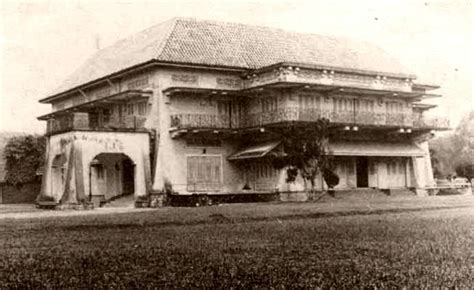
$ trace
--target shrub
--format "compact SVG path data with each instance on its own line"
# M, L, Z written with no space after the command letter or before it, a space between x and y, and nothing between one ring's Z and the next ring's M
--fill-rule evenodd
M323 177L329 189L332 189L339 184L339 179L338 175L331 170L327 168L323 171Z
M46 140L44 136L32 135L26 135L28 136L15 137L11 138L5 147L4 156L6 163L6 174L5 179L8 184L15 185L32 182L35 181L37 170L43 165L46 148Z
M171 182L167 179L165 179L164 183L164 187L163 191L167 194L170 195L168 194L172 194L174 193L173 188Z

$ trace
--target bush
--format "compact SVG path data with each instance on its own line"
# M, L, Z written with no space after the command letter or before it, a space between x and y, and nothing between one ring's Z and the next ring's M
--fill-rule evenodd
M5 179L8 184L15 185L32 182L36 180L37 170L43 166L46 147L46 140L44 136L32 135L26 135L28 136L15 137L11 138L6 145L3 158L6 160L6 174Z
M329 189L332 189L339 184L339 179L338 175L331 170L329 169L325 169L323 172L323 177Z

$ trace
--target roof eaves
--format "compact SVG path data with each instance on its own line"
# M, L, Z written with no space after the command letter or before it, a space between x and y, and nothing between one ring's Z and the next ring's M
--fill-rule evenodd
M432 90L439 89L440 87L439 85L429 84L417 83L413 83L413 87L416 88L428 90Z
M72 88L63 92L59 93L53 95L39 100L40 103L49 103L54 100L59 99L68 95L76 91L90 87L96 85L109 79L115 78L127 73L129 73L135 70L143 69L150 65L154 64L154 59L146 62L139 64L133 66L116 72L105 76L98 79L93 80L84 84L79 85Z
M46 104L50 102L67 96L72 93L98 84L104 82L108 79L116 78L132 72L138 70L144 69L150 66L174 66L194 68L203 68L211 70L221 70L241 72L247 71L248 69L239 67L219 66L208 65L202 64L184 63L167 61L163 61L155 59L153 59L146 62L139 64L133 66L119 71L89 82L72 88L63 92L38 100L40 101L38 102Z
M374 75L374 76L378 75L397 78L403 78L412 79L412 80L416 79L416 75L410 74L402 74L392 73L380 71L373 71L356 69L332 66L316 64L312 64L292 62L280 62L252 70L251 69L251 73L259 73L272 70L284 66L288 66L304 68L313 69L321 69L338 71L351 73L363 75Z
M414 103L411 105L415 108L422 110L427 110L437 107L437 105L432 104L418 103Z

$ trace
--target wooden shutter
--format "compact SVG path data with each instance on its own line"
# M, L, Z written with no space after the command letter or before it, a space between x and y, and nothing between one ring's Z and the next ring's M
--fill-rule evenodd
M222 183L221 177L222 175L221 156L215 156L204 155L200 156L187 156L187 185L188 191L220 191Z

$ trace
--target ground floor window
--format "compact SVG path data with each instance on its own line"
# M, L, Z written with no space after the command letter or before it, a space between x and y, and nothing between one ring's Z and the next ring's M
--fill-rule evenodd
M245 185L246 189L257 190L273 190L277 185L278 178L279 174L279 170L275 169L270 163L266 162L253 162L246 165L245 168L245 179L246 183Z
M197 155L193 156L187 156L187 185L188 191L218 191L221 189L222 181L222 157L219 155Z

